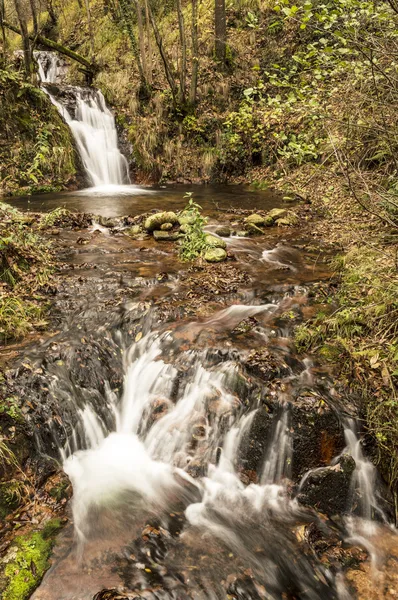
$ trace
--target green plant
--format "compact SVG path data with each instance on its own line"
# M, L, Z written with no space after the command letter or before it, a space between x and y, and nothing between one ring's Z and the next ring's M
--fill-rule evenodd
M203 217L201 213L202 207L193 200L193 194L190 192L184 196L188 201L188 202L183 212L190 215L189 223L187 225L187 230L181 244L179 254L182 261L191 261L196 259L202 254L206 247L206 235L204 230L204 226L207 222L207 218Z

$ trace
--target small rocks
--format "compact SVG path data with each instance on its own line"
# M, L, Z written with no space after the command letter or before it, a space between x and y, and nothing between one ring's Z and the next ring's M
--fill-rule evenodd
M171 223L163 223L160 228L161 231L169 231L173 228L173 224Z
M214 247L216 248L211 248L206 251L204 255L204 259L208 262L213 263L221 262L225 260L227 257L227 253L224 249L219 247Z

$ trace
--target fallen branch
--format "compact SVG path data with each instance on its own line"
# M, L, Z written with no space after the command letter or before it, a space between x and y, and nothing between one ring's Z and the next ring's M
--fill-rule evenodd
M88 60L82 56L68 48L43 36L39 35L35 35L31 34L29 37L31 40L52 50L54 50L60 53L83 65L87 71L93 74L98 71L98 66L92 63ZM3 26L17 34L22 36L22 32L18 28L11 24L3 20Z

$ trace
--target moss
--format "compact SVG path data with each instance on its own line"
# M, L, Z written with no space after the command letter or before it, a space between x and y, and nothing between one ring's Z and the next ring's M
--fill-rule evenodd
M26 600L36 588L39 584L45 572L49 566L49 558L54 541L54 537L61 527L61 523L58 518L48 522L43 530L39 532L35 532L24 536L20 536L16 538L10 550L6 559L5 576L7 581L5 589L2 596L3 600Z

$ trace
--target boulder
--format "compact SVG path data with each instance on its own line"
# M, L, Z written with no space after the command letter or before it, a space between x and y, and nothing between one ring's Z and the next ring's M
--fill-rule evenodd
M265 224L265 218L258 214L252 214L245 218L245 222L248 224L253 224L257 226L264 226Z
M174 224L178 222L177 215L173 212L161 212L148 216L145 222L145 229L150 232L161 228L164 223L169 223Z
M158 230L154 230L153 235L154 239L158 241L175 241L179 239L181 235L179 232L173 232Z
M222 226L218 228L217 228L215 232L218 236L225 237L230 237L231 233L231 231L229 227L227 226Z
M331 516L346 513L350 511L352 490L351 485L352 475L356 467L354 459L349 455L343 454L336 465L316 469L308 474L304 479L296 499L303 505L312 507L321 512Z
M227 257L227 255L226 251L222 248L218 247L214 247L207 250L204 255L204 259L208 262L215 263L224 261Z
M267 217L271 218L275 221L278 219L286 217L288 213L288 209L275 208L268 212Z
M206 245L210 247L211 248L220 248L225 249L226 247L226 242L222 239L218 237L211 234L206 234L205 239Z
M249 222L247 223L246 224L246 228L247 232L251 235L263 235L264 233L264 231L254 223Z

